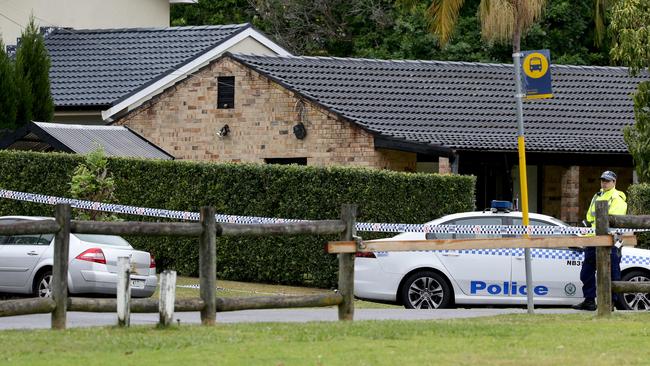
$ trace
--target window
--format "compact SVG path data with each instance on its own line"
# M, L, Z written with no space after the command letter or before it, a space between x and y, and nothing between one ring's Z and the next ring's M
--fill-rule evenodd
M426 233L426 239L474 239L497 238L501 238L501 234L487 234L461 233L453 234L449 233ZM453 220L441 225L468 225L472 226L481 225L479 226L488 225L502 225L501 217L471 217L469 218L464 218Z
M299 165L307 165L307 158L267 158L264 163L271 164L288 165L292 164Z
M131 247L130 243L121 237L112 235L90 234L74 234L78 239L84 242L92 244L97 244L114 246L125 247Z
M53 234L31 234L27 235L15 235L8 237L4 243L4 245L49 245L54 237Z
M234 76L226 76L224 77L217 77L218 84L217 89L217 109L229 109L234 108L235 96L235 80Z

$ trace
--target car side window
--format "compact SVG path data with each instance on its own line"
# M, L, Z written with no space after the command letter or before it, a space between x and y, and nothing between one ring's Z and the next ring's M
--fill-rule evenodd
M49 245L54 237L54 234L29 234L25 235L0 236L0 245ZM23 220L8 219L0 220L0 222L5 223L15 223Z
M15 235L11 236L6 240L5 245L42 245L40 240L41 236L40 234L29 234L27 235Z
M479 226L488 225L501 225L502 221L500 217L472 217L470 218L463 218L450 221L442 224L443 225L465 225L474 226L481 225ZM448 233L427 233L426 238L429 239L472 239L477 238L481 239L488 238L501 238L502 234L477 234L464 232L466 233L458 233L454 234Z
M553 223L536 219L530 219L529 222L529 226L557 226L559 225ZM523 225L523 220L520 218L513 218L512 221L513 225ZM555 249L562 249L567 250L570 248L566 247L561 247L563 248L552 248ZM520 235L516 235L511 237L521 237Z
M0 245L6 244L10 236L2 235L0 235ZM8 224L18 222L18 220L10 219L2 219L4 220L0 220L0 223L4 224Z
M478 225L482 226L487 225L501 225L502 221L500 217L475 217L473 218L469 218L459 219L455 221L455 225L465 225L474 226ZM455 235L455 238L460 239L477 239L496 238L500 238L503 236L500 234L487 234L465 233L459 233Z

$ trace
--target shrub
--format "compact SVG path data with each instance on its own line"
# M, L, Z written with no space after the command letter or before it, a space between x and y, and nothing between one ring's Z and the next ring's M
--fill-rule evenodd
M409 173L347 167L313 167L174 161L110 158L108 168L116 181L115 198L120 204L198 212L201 206L213 205L219 213L301 219L334 219L340 217L340 207L344 202L358 204L358 222L385 222L422 223L450 213L473 210L475 178L468 176ZM323 244L337 236L219 237L217 245L217 273L222 279L329 287L336 286L337 261L335 256L324 253ZM67 154L0 151L0 188L67 197L67 183L83 157ZM172 268L186 275L198 274L198 238L156 238L128 237L135 247L152 252L156 257L159 268ZM54 206L5 200L0 200L0 214L51 215ZM128 220L164 221L159 218L124 216ZM365 238L377 238L379 233L359 233Z
M646 215L650 214L650 184L646 183L636 184L630 186L627 191L629 195L628 198L628 214L633 215ZM637 247L642 248L650 249L650 233L638 233L637 236L638 242Z

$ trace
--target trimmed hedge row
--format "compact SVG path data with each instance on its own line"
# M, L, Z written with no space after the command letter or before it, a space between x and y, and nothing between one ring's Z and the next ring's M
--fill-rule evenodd
M213 205L218 213L302 219L338 219L342 203L354 203L359 205L359 221L369 222L422 223L446 214L474 209L474 194L475 178L471 176L417 174L348 167L315 167L248 164L231 164L110 158L109 169L116 179L116 198L121 204L197 212L202 205ZM220 278L234 280L328 287L336 286L337 257L323 253L323 244L337 236L283 236L279 237L248 237L218 238L217 271ZM19 191L69 197L69 183L74 169L83 157L67 154L0 151L0 188ZM156 257L159 269L173 268L185 275L198 274L197 239L129 237L136 248L152 252ZM0 199L0 214L53 215L53 206ZM129 220L163 221L155 218L124 217ZM367 238L379 237L377 234L360 233Z
M641 184L635 184L628 187L628 214L633 215L650 215L650 184L643 183ZM638 242L637 247L641 248L650 249L650 233L638 233L637 238Z

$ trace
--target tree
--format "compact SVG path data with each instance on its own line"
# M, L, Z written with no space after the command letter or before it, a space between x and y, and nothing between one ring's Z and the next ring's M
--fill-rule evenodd
M650 0L619 0L613 7L609 30L612 36L613 47L610 52L612 60L629 67L631 75L635 75L643 70L647 70L650 66ZM644 81L639 84L637 91L633 97L634 102L635 122L634 126L627 127L624 131L624 137L630 153L633 157L638 178L641 182L650 183L650 82Z
M404 0L396 2L392 0L320 0L316 1L296 0L200 0L198 4L190 6L179 4L172 5L171 20L174 25L220 24L250 22L295 54L390 59L413 59L488 62L512 62L512 49L506 45L482 41L480 19L478 15L480 0L465 0L459 12L453 33L446 45L441 48L437 37L429 31L429 16L427 10L431 4L431 0ZM539 21L522 34L522 47L530 49L549 48L555 63L586 65L609 65L608 49L605 45L595 46L594 13L594 0L548 0Z
M114 201L115 181L111 174L108 171L108 160L105 156L103 148L99 147L97 149L87 154L85 158L85 162L78 165L75 170L70 185L71 189L70 191L73 198L97 202L110 203ZM109 221L116 220L116 216L109 213L93 210L87 211L80 211L77 216L81 220L100 220Z
M2 130L11 130L15 128L16 114L17 106L15 77L13 64L5 52L5 46L0 38L0 135L2 134Z
M20 42L16 52L16 73L18 82L20 99L17 120L19 124L26 123L33 119L39 121L51 121L53 117L54 105L50 90L49 74L50 64L50 60L45 45L43 36L39 32L32 15L28 24L21 35Z
M230 24L250 22L254 22L256 13L255 9L252 4L252 0L200 0L195 4L172 4L170 12L172 26L223 24Z

